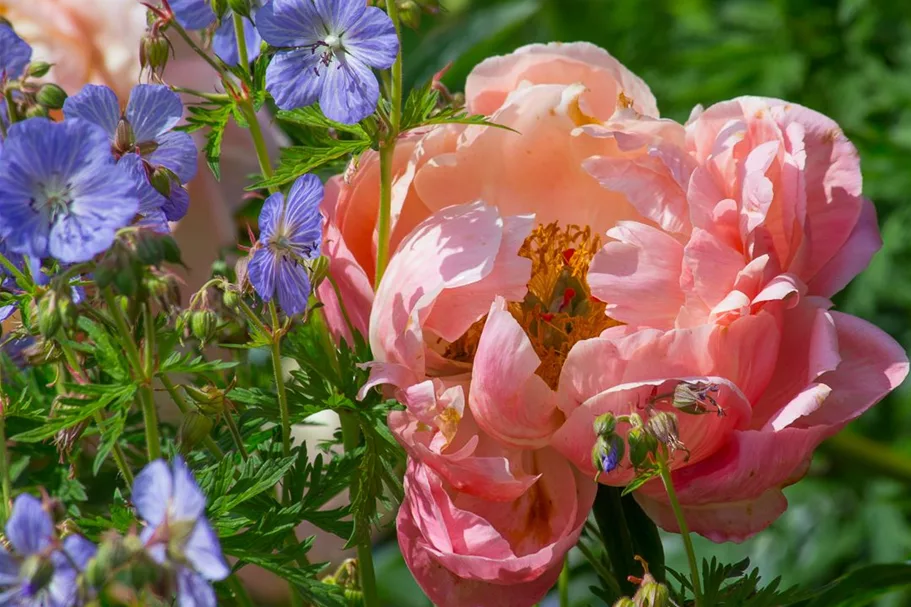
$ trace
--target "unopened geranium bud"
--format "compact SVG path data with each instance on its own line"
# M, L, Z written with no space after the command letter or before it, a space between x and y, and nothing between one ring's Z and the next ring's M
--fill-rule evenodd
M229 309L233 311L238 309L240 304L240 296L234 287L227 287L223 294L223 302L225 306Z
M250 0L227 0L227 5L234 13L245 17L249 17L251 13L251 4Z
M211 416L216 417L224 413L226 400L224 391L214 386L210 385L200 389L191 385L186 385L185 390L196 403L201 412Z
M165 197L170 197L172 188L176 180L176 177L172 171L164 167L158 167L150 174L150 182L155 189Z
M190 320L190 326L191 334L202 343L206 344L214 338L218 327L218 319L215 313L210 310L196 310L191 313Z
M181 451L185 453L190 451L209 435L213 426L213 421L201 413L194 411L188 411L184 417L178 431L178 441Z
M26 118L45 118L49 116L49 112L47 108L41 105L32 105L25 110L25 114Z
M594 431L597 436L606 436L613 433L615 430L617 421L615 417L612 413L608 412L601 415L596 418L594 424Z
M56 291L52 290L44 294L38 304L37 316L38 322L38 330L44 337L51 338L55 336L60 329L62 325L58 309L58 296Z
M650 573L646 572L638 590L633 597L632 602L635 607L670 607L670 596L668 588L664 584L658 583Z
M228 0L211 0L210 4L214 13L219 19L225 16L228 9Z
M725 413L711 394L718 394L720 387L716 384L701 382L690 382L682 381L675 387L673 395L673 406L679 410L691 414L702 414L714 411L722 417Z
M113 283L115 288L118 293L127 297L135 296L137 292L139 284L139 279L135 270L131 263L117 269L113 277Z
M130 124L125 117L121 117L116 127L113 147L116 153L123 155L132 151L135 145L135 137L134 132Z
M613 607L636 607L636 603L632 599L628 597L622 597L613 604Z
M658 446L658 441L642 427L634 427L629 432L627 436L630 452L630 462L637 471L650 461L649 457L654 453Z
M143 69L148 69L154 74L160 74L164 71L170 56L170 45L167 39L156 33L147 35L141 40L140 47L140 63Z
M53 83L49 83L41 86L36 95L37 102L43 107L54 110L62 108L67 98L66 92L59 86Z
M598 472L608 473L616 469L625 452L625 446L622 438L615 434L610 436L599 436L596 440L592 450L592 465Z
M29 77L40 78L44 77L49 71L52 66L48 62L36 61L29 64L26 72Z
M418 29L420 25L422 8L417 3L412 0L398 1L399 16L401 23L412 29Z

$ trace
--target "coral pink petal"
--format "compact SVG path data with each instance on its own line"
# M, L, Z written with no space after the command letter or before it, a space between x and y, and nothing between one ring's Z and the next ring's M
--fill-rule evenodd
M563 416L557 408L555 395L543 380L535 373L540 361L523 329L507 310L505 300L499 296L491 307L481 335L473 365L469 405L479 426L496 439L508 445L527 448L544 446L563 420Z
M756 499L737 502L713 504L701 506L682 506L683 514L690 530L706 537L715 542L743 542L770 525L787 509L787 500L779 489L770 489ZM662 528L668 531L679 533L679 526L672 508L667 502L645 496L638 491L635 495L637 501L651 518Z
M502 106L510 93L525 83L535 84L564 84L583 83L590 91L586 96L586 104L597 117L605 121L615 112L621 91L633 103L633 107L642 114L657 117L658 113L655 100L647 85L606 51L588 42L567 43L535 44L523 47L508 55L486 59L475 68L468 77L465 87L467 107L471 113L492 114Z
M743 253L731 248L716 236L703 229L695 228L685 248L684 262L691 271L693 278L693 290L708 308L713 308L727 296L734 286L739 274L747 266Z
M622 222L607 234L616 240L605 245L596 255L592 261L587 279L593 295L607 303L607 312L611 317L626 323L665 329L673 328L675 320L684 302L683 294L679 285L684 250L682 245L672 237L656 228L635 222Z
M317 291L328 326L337 340L343 339L350 344L354 343L349 324L364 337L368 336L369 318L374 295L372 285L372 280L354 257L336 226L331 222L326 225L323 243L323 252L329 259L329 271L338 286L339 293L344 304L344 312L332 285L327 279L319 286ZM345 312L348 317L346 321Z
M859 220L844 246L818 271L809 284L809 293L816 295L830 297L842 289L858 274L868 266L873 256L882 246L882 238L879 231L875 207L871 201L864 199Z
M371 315L370 343L376 360L402 363L420 375L424 372L425 361L421 327L435 300L443 290L477 283L492 271L503 237L503 221L495 208L477 202L441 210L419 225L403 242L391 260L377 292Z

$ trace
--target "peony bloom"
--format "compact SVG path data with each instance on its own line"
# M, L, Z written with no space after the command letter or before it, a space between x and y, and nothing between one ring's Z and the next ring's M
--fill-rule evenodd
M55 64L46 79L59 84L70 93L74 93L87 83L103 84L112 87L120 97L126 98L131 87L139 81L139 41L146 29L146 9L140 2L117 0L96 0L92 2L81 0L0 0L0 15L12 22L18 34L34 48L33 60Z
M679 495L692 529L715 540L741 540L769 525L787 506L780 489L801 477L816 446L899 384L908 372L907 358L892 338L861 320L831 310L829 298L864 266L880 244L872 205L861 197L857 153L832 122L808 110L771 100L742 99L708 109L685 126L660 118L647 86L602 50L587 44L531 46L478 65L466 84L468 108L514 129L448 126L406 136L397 149L393 170L392 257L381 284L373 288L378 162L371 154L327 188L325 241L349 316L368 333L375 360L367 387L382 385L407 408L390 415L389 425L410 456L407 496L397 523L405 559L421 586L438 605L467 605L532 604L546 592L555 566L578 536L570 522L591 508L595 418L602 414L676 412L678 439L687 448L670 461ZM652 481L636 492L640 502L661 526L676 529L660 483ZM604 484L623 486L634 478L628 458L618 459L597 477ZM688 414L674 407L674 394L689 393L705 415ZM509 513L527 507L548 519L547 533L536 533L537 523ZM556 477L574 484L550 498ZM325 298L330 318L339 317L334 298ZM580 473L560 472L563 457Z

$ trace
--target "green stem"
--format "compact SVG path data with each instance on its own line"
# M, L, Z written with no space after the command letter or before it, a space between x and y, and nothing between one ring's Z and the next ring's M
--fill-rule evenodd
M395 61L391 69L391 101L392 109L390 118L394 138L398 136L401 126L402 106L403 74L401 44ZM387 2L386 4L388 13L395 27L397 36L401 40L400 24L398 14L398 5L394 2Z
M249 455L243 442L242 436L230 410L227 407L224 413L224 419L237 448L241 455L243 460L248 460Z
M894 450L868 438L845 429L822 444L824 449L837 457L859 466L869 474L879 474L906 483L911 483L911 461Z
M237 13L233 13L233 24L234 26L239 57L240 66L245 70L249 70L249 55L247 47L243 22L243 17Z
M559 607L569 607L570 604L569 599L569 593L570 573L568 555L564 561L563 567L560 574L558 581Z
M161 458L161 451L157 413L150 385L151 377L146 372L146 367L143 363L131 330L113 292L109 289L104 289L104 298L110 314L121 337L121 341L138 383L138 399L144 422L148 456L149 462Z
M228 584L234 594L237 604L241 607L255 607L255 605L252 601L237 574L235 573L228 578Z
M172 20L167 27L174 29L179 34L195 53L203 59L220 74L224 75L224 68L220 65L194 41L187 31L175 20Z
M591 565L600 578L608 585L617 598L624 596L615 577L604 565L601 561L581 540L576 546Z
M184 397L179 392L176 386L166 375L162 374L159 378L172 400L184 416L191 410L191 407ZM204 446L219 460L223 458L225 454L214 440L210 436L206 436L203 440Z
M372 555L372 548L369 537L365 540L357 543L358 568L364 600L363 607L378 607L380 604L377 589L374 566ZM356 418L351 413L339 412L343 441L343 446L346 453L352 452L358 448L360 440L360 429ZM349 499L353 500L357 490L356 483L351 483Z
M5 92L5 96L9 119L11 125L19 121L18 113L15 108L12 89L7 89Z
M6 414L2 409L2 405L0 405L0 502L0 527L4 526L8 520L12 494L11 485L11 480L9 472L9 459L6 442L5 422Z
M31 286L31 282L22 271L5 256L0 252L0 264L14 278L20 288L25 289L26 286Z
M282 336L277 308L273 300L268 303L272 320L272 331L273 337L271 345L271 353L274 377L276 384L277 394L280 411L280 416L283 452L284 457L291 457L291 429L290 412L283 373L281 351L281 342ZM287 498L287 485L283 483L283 503Z
M239 300L239 306L241 310L250 322L255 325L258 330L266 336L270 336L271 332L258 316L241 297Z
M671 506L677 520L681 536L683 540L690 570L694 594L694 607L700 607L703 601L702 594L700 576L695 552L689 530L674 488L670 470L668 466L666 456L659 451L656 463Z
M228 103L232 100L229 95L222 93L210 93L183 87L171 85L171 90L175 92L191 95L216 103Z

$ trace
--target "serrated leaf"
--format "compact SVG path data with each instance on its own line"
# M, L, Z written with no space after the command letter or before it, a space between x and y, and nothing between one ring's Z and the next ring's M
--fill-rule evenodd
M624 496L633 492L646 483L660 476L660 471L656 468L643 472L623 489L622 495Z
M160 368L160 373L182 373L191 374L215 372L233 368L239 364L233 361L211 360L206 360L201 356L192 353L182 354L178 352L173 352L166 360L161 363Z
M299 126L310 127L324 130L328 129L332 129L340 133L347 133L353 135L358 139L369 139L365 130L358 124L350 125L336 122L326 118L319 108L318 104L293 110L282 110L276 113L276 118L280 121L295 124Z
M312 565L306 568L301 568L291 563L288 555L264 554L237 548L235 549L225 549L226 553L247 563L261 567L294 584L305 601L320 607L347 607L347 602L341 587L322 583L316 578L323 567L319 565Z
M178 128L187 132L191 132L205 128L209 128L205 135L206 143L203 149L208 165L216 179L220 181L220 163L221 149L224 133L230 117L234 114L235 103L226 103L222 105L204 104L187 106L187 125Z
M314 137L313 144L295 146L282 149L279 164L271 178L263 179L245 189L249 190L255 190L282 186L329 163L349 155L357 155L365 151L371 146L371 142L365 139L339 140L324 134L319 137Z
M95 413L111 406L121 406L131 401L136 390L136 386L132 384L124 386L105 386L101 385L75 386L74 390L102 392L95 400L72 398L67 398L60 401L54 417L48 419L47 423L40 427L16 435L11 439L23 442L39 442L52 437L60 431L76 425L93 417Z
M129 379L128 365L123 355L123 350L103 327L86 316L80 316L77 321L79 328L89 336L95 346L92 350L92 354L98 362L102 370L118 381L123 382Z
M102 441L99 446L94 459L92 468L93 475L97 476L104 462L123 433L126 419L125 412L117 412L115 415L107 419L99 430L102 436Z

